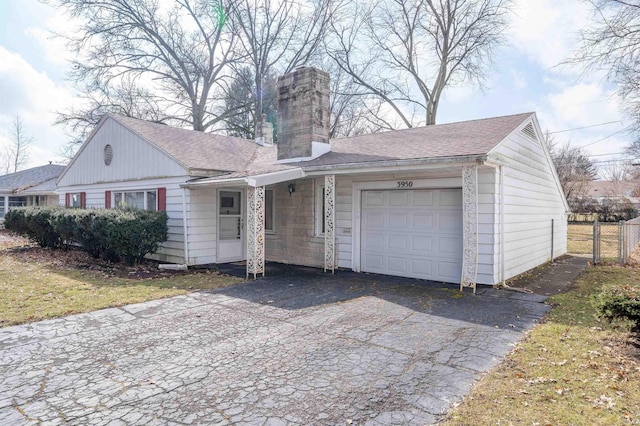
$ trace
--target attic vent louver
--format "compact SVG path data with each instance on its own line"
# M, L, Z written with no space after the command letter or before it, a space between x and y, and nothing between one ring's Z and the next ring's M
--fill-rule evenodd
M113 149L111 145L107 144L104 148L104 161L105 165L109 166L111 163L113 156Z
M528 123L521 131L521 133L531 139L535 141L539 140L538 139L536 132L532 124L533 123Z

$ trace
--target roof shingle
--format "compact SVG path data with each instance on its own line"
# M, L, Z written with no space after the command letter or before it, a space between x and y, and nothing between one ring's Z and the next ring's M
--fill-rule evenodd
M47 165L28 169L13 173L0 176L0 192L15 192L27 189L58 177L64 170L66 166L51 164Z

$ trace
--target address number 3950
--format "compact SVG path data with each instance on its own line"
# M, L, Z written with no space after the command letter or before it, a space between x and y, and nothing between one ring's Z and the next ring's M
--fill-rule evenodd
M413 181L397 181L397 188L409 188L413 187Z

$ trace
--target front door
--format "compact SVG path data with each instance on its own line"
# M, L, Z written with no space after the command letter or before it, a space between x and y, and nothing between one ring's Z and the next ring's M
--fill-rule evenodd
M242 197L243 192L240 190L219 190L218 197L218 262L230 262L244 259L244 242L243 233L244 223Z

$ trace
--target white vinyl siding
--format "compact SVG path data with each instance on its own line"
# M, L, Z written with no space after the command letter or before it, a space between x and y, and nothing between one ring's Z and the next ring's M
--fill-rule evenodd
M95 132L90 140L81 149L72 163L71 167L65 171L59 183L59 187L97 183L136 180L186 175L186 170L170 157L113 119L109 118L103 122L102 126ZM104 161L104 149L107 144L111 144L113 151L113 157L110 165L106 165Z
M505 280L551 260L551 221L554 220L554 258L566 253L566 242L567 222L566 209L547 154L540 141L536 141L516 131L490 154L504 164L504 206ZM499 217L495 225L499 227Z

